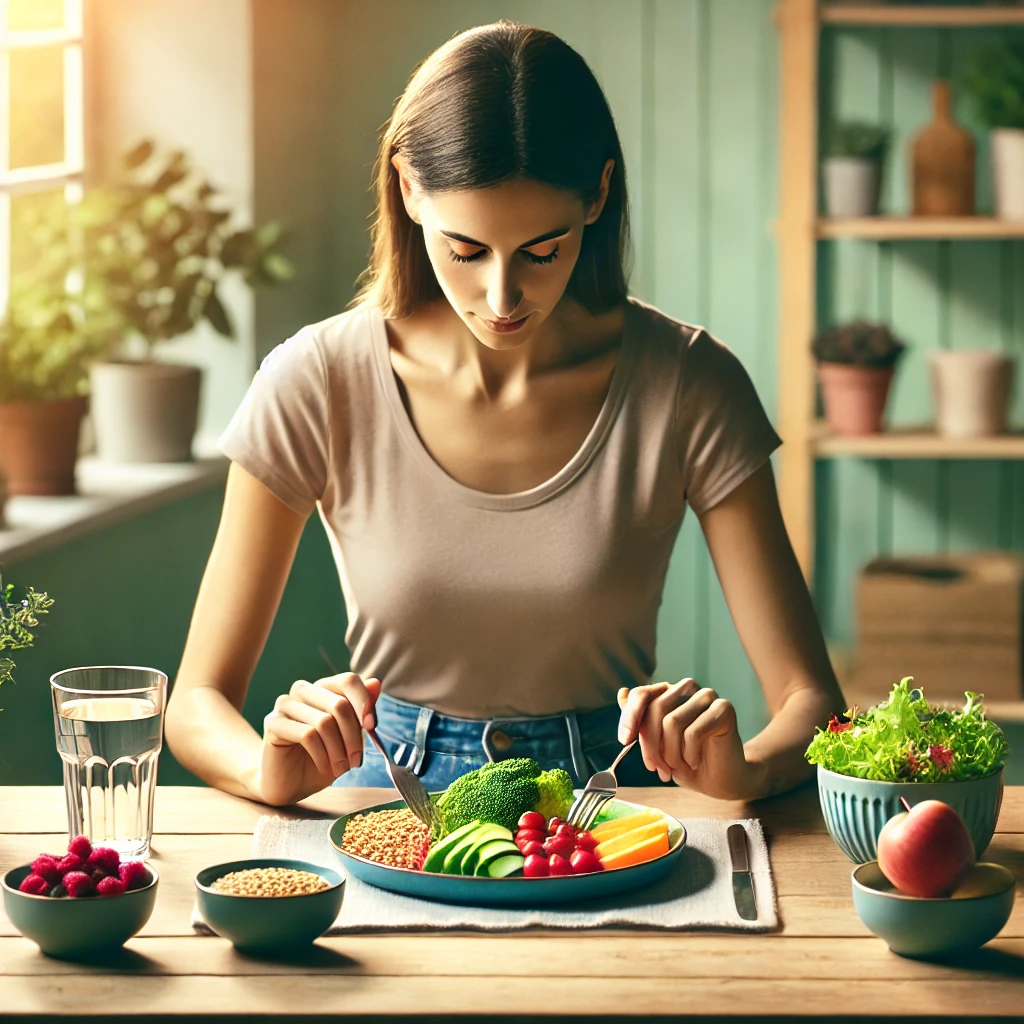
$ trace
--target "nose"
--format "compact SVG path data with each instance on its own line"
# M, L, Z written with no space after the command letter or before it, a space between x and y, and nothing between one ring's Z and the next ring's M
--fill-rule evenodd
M510 319L521 303L523 295L522 290L518 288L513 280L510 268L498 265L495 270L488 284L487 293L488 304L498 319Z

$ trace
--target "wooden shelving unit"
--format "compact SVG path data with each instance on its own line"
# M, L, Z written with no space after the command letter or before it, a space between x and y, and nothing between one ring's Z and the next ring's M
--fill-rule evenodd
M946 218L877 217L843 220L818 216L818 81L821 26L932 27L1024 26L1024 7L941 7L862 5L824 5L815 0L780 0L777 15L781 44L780 212L776 226L780 290L778 427L785 443L781 453L780 500L791 540L807 580L813 576L815 521L814 466L818 459L842 457L877 459L1024 459L1024 435L1012 435L968 441L943 438L923 427L896 430L876 436L851 438L832 436L817 418L815 404L815 372L809 344L815 330L817 246L841 237L883 241L1001 239L1024 238L1024 223L1003 221L990 217Z

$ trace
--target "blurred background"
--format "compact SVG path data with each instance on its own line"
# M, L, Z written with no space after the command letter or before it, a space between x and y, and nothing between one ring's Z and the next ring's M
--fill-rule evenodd
M263 355L302 326L342 311L367 260L371 170L379 131L417 62L456 32L506 16L557 32L586 58L607 94L624 146L635 243L631 292L677 318L704 325L740 356L787 444L778 458L787 516L848 698L880 700L902 676L912 675L930 698L985 692L1014 747L1008 781L1024 782L1022 659L1024 655L1024 389L1011 381L1024 346L1024 8L956 5L936 25L912 5L845 6L770 0L379 0L6 0L0 47L0 301L10 312L0 343L0 461L10 479L0 556L6 581L47 591L55 603L32 648L16 652L15 684L0 687L0 785L60 782L47 678L62 667L117 663L159 667L173 679L217 523L226 468L214 448ZM745 739L769 719L760 688L735 633L695 517L686 517L659 616L658 678L693 676L735 702ZM328 543L317 517L311 518L244 711L256 728L291 682L347 665L344 609ZM195 369L173 382L166 417L185 439L154 439L147 454L124 448L143 431L115 419L114 402L153 411L156 370L121 384L87 367L128 356ZM51 287L87 249L112 286L85 326ZM888 391L851 411L814 385L816 364L864 371ZM19 459L68 421L77 467L34 476ZM159 778L170 785L196 782L165 749ZM947 378L969 387L963 396L941 390ZM959 363L932 353L975 352ZM100 242L83 240L82 215Z

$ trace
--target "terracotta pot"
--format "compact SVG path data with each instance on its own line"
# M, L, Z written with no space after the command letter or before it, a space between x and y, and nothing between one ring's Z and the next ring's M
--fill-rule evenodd
M6 529L7 525L5 517L5 508L7 499L9 494L7 480L6 476L0 468L0 530Z
M891 383L895 372L893 368L881 368L829 363L818 363L817 372L821 386L826 418L835 434L852 435L879 433Z
M13 495L63 495L75 493L75 464L77 459L80 425L88 406L85 396L38 402L24 401L0 403L0 469L7 475L9 492Z
M92 396L91 411L98 456L101 460L122 463L182 462L192 459L191 447L197 424L201 379L201 368L188 365L158 362L125 362L93 363L90 375Z
M929 352L932 375L933 396L937 432L944 436L965 438L997 435L1006 432L1009 401L1012 390L1015 364L1011 358L995 351L966 349Z

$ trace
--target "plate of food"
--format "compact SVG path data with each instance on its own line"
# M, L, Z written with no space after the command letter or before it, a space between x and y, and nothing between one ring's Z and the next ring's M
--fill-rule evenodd
M443 792L430 794L438 809L441 825L432 831L419 821L400 798L336 818L330 829L330 842L337 858L347 873L379 888L421 898L468 905L529 907L594 900L648 885L666 876L676 865L686 841L686 830L678 820L660 810L616 798L606 803L592 829L582 833L563 821L576 794L570 775L560 769L545 771L531 758L514 758L483 766L460 777Z

